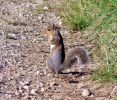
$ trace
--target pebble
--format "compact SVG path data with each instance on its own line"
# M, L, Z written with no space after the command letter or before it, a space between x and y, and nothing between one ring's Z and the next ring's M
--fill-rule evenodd
M39 71L36 71L37 76L39 73Z
M39 84L40 87L43 87L44 85L41 81Z
M20 81L19 80L20 85L24 86L26 84L24 82Z
M51 82L50 85L50 87L53 87L56 83L55 82Z
M82 78L82 80L86 77L84 76L80 77Z
M60 19L58 24L59 24L60 27L62 24L62 20Z
M44 10L48 10L50 8L46 6L42 9Z
M25 85L26 86L22 87L28 91L29 90L29 86Z
M45 77L47 75L47 71L45 69L44 73Z
M20 88L19 93L22 93L24 91L21 89Z
M18 38L16 34L14 34L8 33L7 36L8 39L12 39L17 40Z
M36 93L36 89L32 89L30 93L33 95L37 94Z
M18 96L19 94L19 92L17 91L15 91L15 95Z
M79 83L77 87L80 89L84 87L85 84L83 83Z
M38 20L41 21L43 17L43 14L41 14L38 16Z
M82 96L90 96L91 94L90 90L88 89L83 89L82 92Z
M43 92L46 90L43 88L42 87L40 91Z

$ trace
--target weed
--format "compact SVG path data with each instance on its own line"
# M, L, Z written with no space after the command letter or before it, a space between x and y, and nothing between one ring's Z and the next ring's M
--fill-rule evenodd
M36 11L38 14L44 13L44 11L43 6L37 6Z
M114 100L117 100L117 95L116 93Z
M80 33L85 33L88 35L88 39L84 41L91 41L89 44L94 45L94 47L97 49L94 51L94 55L98 56L98 60L100 63L100 65L98 70L94 71L93 78L94 79L95 79L102 82L111 81L117 81L117 1L115 0L66 0L62 5L61 9L59 13L62 17L65 25L69 27L70 29L75 30L79 30L82 32ZM88 44L88 42L86 42L87 44ZM95 56L94 59L96 59Z
M82 1L83 0L67 0L67 2L64 2L61 8L60 15L65 19L63 20L65 24L66 25L73 30L82 30L89 26L91 24L93 17L92 19L91 13L93 11L89 11L91 10L90 7L87 9L87 6L90 6L90 2L86 2L86 0Z

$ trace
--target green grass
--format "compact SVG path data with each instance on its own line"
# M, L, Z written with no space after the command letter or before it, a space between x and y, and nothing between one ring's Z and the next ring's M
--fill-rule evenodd
M114 99L115 100L117 100L117 93Z
M92 8L90 6L89 8L87 7L91 5L90 4L90 2L85 2L87 3L82 2L82 0L74 1L76 0L68 0L65 2L63 2L63 6L62 6L60 15L64 18L64 22L66 26L67 25L70 29L75 30L82 30L89 26L91 24L93 17L92 19L91 12L89 14L89 10ZM85 9L87 8L89 9Z
M94 49L96 50L92 51L94 56L92 57L95 59L99 58L98 59L99 64L100 63L99 69L94 71L93 75L93 79L97 80L101 82L112 81L116 82L117 80L117 0L66 0L63 4L59 13L62 17L65 25L69 27L71 29L76 31L76 30L80 31L88 36L88 38L86 41L87 44L94 45L92 46L96 48ZM89 41L91 42L88 42Z

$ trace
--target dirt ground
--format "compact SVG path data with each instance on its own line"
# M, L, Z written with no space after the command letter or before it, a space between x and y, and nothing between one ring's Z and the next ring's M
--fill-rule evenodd
M54 75L50 72L46 66L46 61L49 55L49 49L48 40L44 33L44 29L48 23L52 21L53 20L58 23L60 22L59 17L55 16L56 15L54 11L50 11L49 9L44 8L42 8L47 10L42 13L43 14L37 14L36 11L37 7L44 5L44 1L42 0L0 0L0 100L113 100L113 97L112 99L108 99L108 98L116 84L110 83L102 85L101 84L91 80L92 73L91 68L86 70L83 74L78 72L78 68L75 66L65 71L67 73L60 75ZM63 36L65 44L65 48L67 52L69 48L74 47L74 45L80 45L84 43L81 37L79 32L73 33L68 32L65 28L62 27L60 31ZM81 96L83 88L91 90L91 95L86 97Z

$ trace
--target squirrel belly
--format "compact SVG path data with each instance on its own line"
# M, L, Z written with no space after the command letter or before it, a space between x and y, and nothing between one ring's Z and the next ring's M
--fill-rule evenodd
M51 62L51 66L54 70L55 73L59 73L61 71L62 67L61 65L62 65L64 61L63 57L63 53L62 48L63 47L59 46L55 48L54 47L50 55Z

